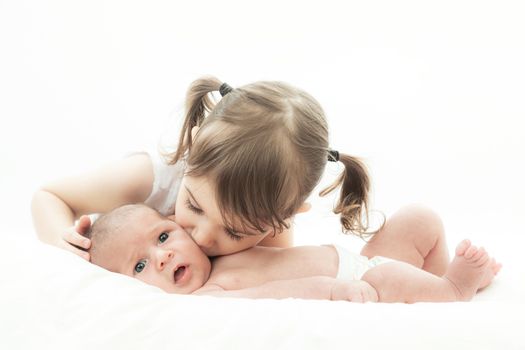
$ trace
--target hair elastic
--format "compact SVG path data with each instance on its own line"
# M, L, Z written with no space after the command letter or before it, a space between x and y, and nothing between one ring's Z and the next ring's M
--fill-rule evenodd
M219 88L219 91L222 97L223 97L227 94L233 90L233 88L229 85L227 83L223 83Z
M338 162L339 160L339 152L335 150L328 150L328 161L334 162Z

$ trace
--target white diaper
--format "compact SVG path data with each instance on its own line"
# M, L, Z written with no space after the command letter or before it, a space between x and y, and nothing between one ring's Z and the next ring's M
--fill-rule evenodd
M384 263L394 261L391 259L380 256L376 256L370 259L366 257L350 251L343 247L337 245L333 245L337 252L339 257L339 261L338 272L336 278L341 279L345 279L360 280L363 275L371 268Z

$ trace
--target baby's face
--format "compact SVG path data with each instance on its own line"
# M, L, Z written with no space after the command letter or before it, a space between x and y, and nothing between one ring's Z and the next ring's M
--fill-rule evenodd
M104 246L104 254L93 262L112 271L128 275L160 288L170 293L187 294L197 290L208 280L211 269L211 264L208 257L204 254L190 236L174 222L161 216L156 212L148 208L138 211L113 234Z

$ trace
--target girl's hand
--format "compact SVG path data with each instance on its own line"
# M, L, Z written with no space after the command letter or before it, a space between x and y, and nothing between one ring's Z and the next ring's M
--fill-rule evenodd
M58 246L63 249L67 250L79 256L88 261L90 261L90 253L79 248L87 249L91 246L91 240L84 236L87 231L91 225L91 221L89 217L90 216L82 215L78 221L77 225L69 228L63 233Z
M361 303L368 302L378 302L378 295L375 289L368 283L364 281L360 280L336 280L336 282L333 286L331 292L331 300L344 300L352 302L357 302Z

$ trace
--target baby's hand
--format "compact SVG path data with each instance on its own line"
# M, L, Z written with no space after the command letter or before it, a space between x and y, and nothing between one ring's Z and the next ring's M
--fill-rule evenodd
M332 288L331 293L331 300L345 300L353 302L357 302L361 303L368 302L378 302L378 296L376 290L368 283L364 281L360 280L336 280L336 281Z
M79 248L88 249L91 244L91 240L84 236L84 235L91 225L91 221L88 216L82 215L78 221L77 225L69 228L63 233L60 241L58 245L59 247L69 251L83 258L88 261L90 261L90 257L89 253Z

